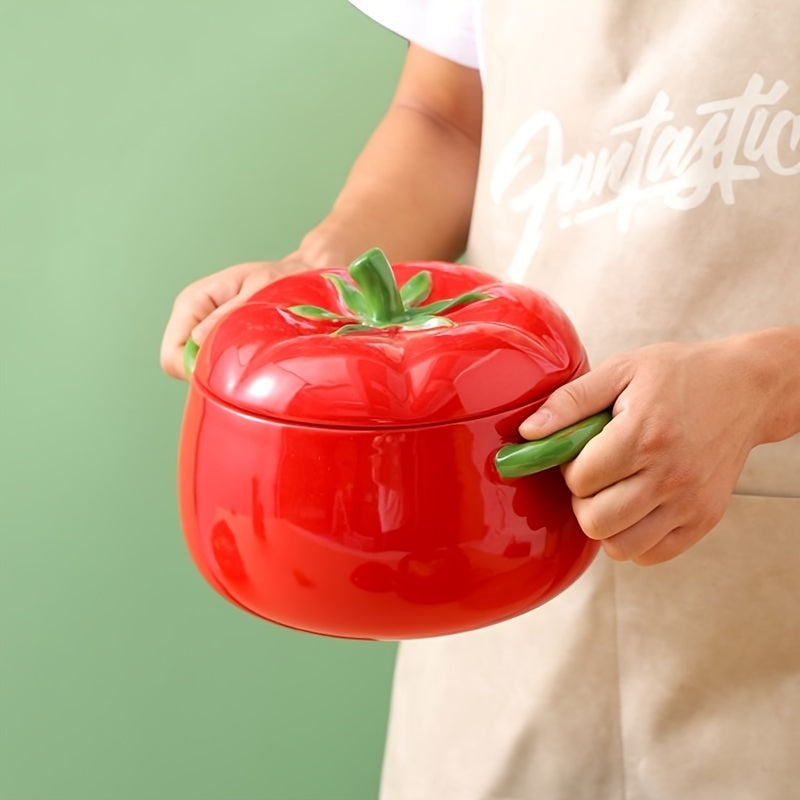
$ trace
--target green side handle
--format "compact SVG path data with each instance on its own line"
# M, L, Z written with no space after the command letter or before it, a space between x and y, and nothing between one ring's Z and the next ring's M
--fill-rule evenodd
M183 363L186 379L189 380L194 370L199 347L195 341L191 338L187 340L184 346L183 355Z
M575 458L589 441L600 432L611 419L612 415L610 411L603 411L588 418L539 440L507 445L496 452L494 461L498 474L505 480L534 474L567 462Z

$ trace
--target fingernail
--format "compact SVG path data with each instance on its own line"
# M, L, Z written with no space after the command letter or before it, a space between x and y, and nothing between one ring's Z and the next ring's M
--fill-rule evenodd
M534 433L538 430L547 426L552 419L553 415L549 409L545 408L540 408L530 416L524 420L520 426L520 431L524 436L527 433Z

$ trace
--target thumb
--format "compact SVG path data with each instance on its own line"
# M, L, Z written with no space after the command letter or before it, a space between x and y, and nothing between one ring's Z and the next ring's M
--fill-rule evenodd
M598 368L556 389L539 409L521 423L519 427L520 436L530 440L540 439L583 420L612 406L627 384L613 367L601 365Z

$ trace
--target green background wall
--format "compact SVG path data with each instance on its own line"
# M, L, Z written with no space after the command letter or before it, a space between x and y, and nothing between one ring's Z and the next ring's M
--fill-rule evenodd
M281 256L323 214L386 102L405 46L340 0L98 1L4 0L0 19L0 800L375 800L394 651L393 645L334 641L280 629L236 611L205 586L187 558L175 512L175 452L186 387L161 375L156 355L173 297L184 284L232 263Z

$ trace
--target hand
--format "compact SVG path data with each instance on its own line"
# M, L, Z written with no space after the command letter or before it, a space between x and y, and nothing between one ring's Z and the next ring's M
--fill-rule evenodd
M277 262L253 262L236 265L203 278L189 285L180 292L176 299L163 336L160 357L162 369L169 375L176 378L185 378L183 363L183 347L190 337L198 344L202 344L208 333L220 317L242 303L256 292L279 277L308 269L310 265L293 256Z
M745 336L713 343L653 345L606 361L587 374L554 392L540 410L521 424L520 433L529 440L542 437L613 405L613 419L599 435L591 440L575 460L561 468L572 494L574 512L586 535L601 542L609 557L648 565L663 562L685 551L713 528L722 517L749 451L758 443L766 403L755 351L745 345Z

